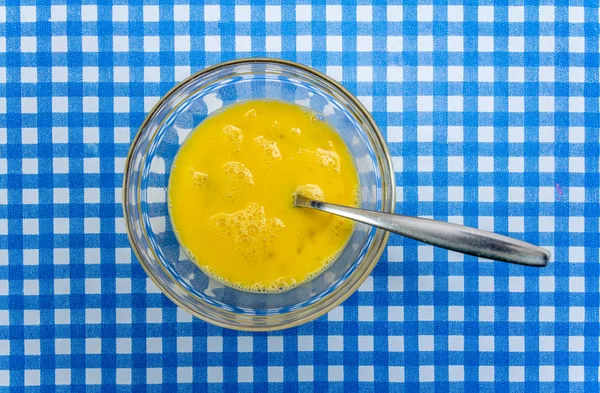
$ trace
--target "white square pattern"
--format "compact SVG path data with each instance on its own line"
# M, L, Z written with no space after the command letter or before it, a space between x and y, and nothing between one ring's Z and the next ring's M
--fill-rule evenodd
M0 87L6 87L0 97L0 122L0 244L0 304L23 304L22 310L0 309L0 326L23 328L22 341L0 338L0 357L26 356L22 370L0 370L0 390L84 384L95 390L106 383L123 386L205 383L240 383L243 390L267 382L278 388L295 379L308 390L313 382L324 390L341 390L359 382L359 390L372 390L374 381L392 391L407 389L401 382L420 383L423 391L447 382L454 391L466 381L491 389L494 382L508 382L507 391L538 383L548 391L556 381L580 391L597 379L598 369L586 364L591 352L600 349L589 329L600 316L592 303L598 293L597 214L598 142L596 122L600 108L597 95L598 13L592 2L496 5L486 1L474 4L428 2L385 4L358 2L239 4L134 3L38 5L32 2L0 6L0 59ZM204 325L196 335L196 322L186 311L161 306L160 291L151 280L130 274L137 259L128 244L121 202L127 151L142 120L169 87L206 67L229 58L264 57L295 59L340 81L372 112L390 151L398 212L472 226L530 241L550 250L557 263L533 273L392 236L381 261L350 301L331 309L318 323L300 328L298 335L276 332L267 335L225 334ZM177 322L176 338L161 335L161 325ZM86 355L85 369L71 369L70 357ZM98 361L113 353L118 358L113 370ZM72 337L72 324L85 324L85 337ZM129 303L143 294L149 298L141 311ZM160 160L156 174L168 174L169 159ZM196 365L196 353L209 353L205 367ZM53 324L55 336L49 340L38 332ZM147 335L141 339L130 334L142 323ZM176 351L176 363L163 368L161 362ZM269 363L259 368L255 363L259 349ZM144 355L145 369L132 367L130 362ZM492 361L503 351L509 363L499 366ZM167 217L155 217L151 223L168 228ZM104 308L104 296L115 297L115 308ZM87 303L70 309L70 302L84 295ZM55 367L48 371L45 360L50 355L57 357ZM234 351L237 364L224 364L223 358ZM464 361L472 351L479 352L478 363ZM357 364L347 364L347 355L357 356ZM446 334L437 330L439 323L448 325ZM570 331L557 335L559 323ZM316 94L305 102L320 104ZM290 355L298 365L284 364ZM351 150L360 149L347 137ZM418 363L406 361L418 353Z

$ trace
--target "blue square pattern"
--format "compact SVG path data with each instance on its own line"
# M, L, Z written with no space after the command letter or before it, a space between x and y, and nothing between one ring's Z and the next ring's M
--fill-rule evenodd
M381 6L364 1L288 5L230 0L203 5L159 0L91 3L8 0L0 5L0 391L121 391L145 387L148 391L299 391L416 391L599 391L599 27L598 0L544 1L543 5L519 1L409 1ZM387 139L395 166L398 211L506 233L551 249L554 263L542 270L470 258L394 236L376 269L356 294L326 316L297 328L266 334L239 333L211 326L182 312L156 290L131 254L125 232L120 201L124 162L131 139L152 105L177 81L209 65L249 55L278 57L305 63L341 81L370 109Z

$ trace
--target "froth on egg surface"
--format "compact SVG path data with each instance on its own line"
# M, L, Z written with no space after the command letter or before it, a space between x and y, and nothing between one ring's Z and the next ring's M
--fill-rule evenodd
M358 174L348 148L338 133L317 114L293 104L266 101L249 101L224 108L204 120L190 135L178 152L171 170L168 194L171 223L183 248L206 275L222 283L249 292L276 293L289 290L313 278L333 263L352 235L353 222L323 213L294 207L293 196L300 193L313 199L357 207Z

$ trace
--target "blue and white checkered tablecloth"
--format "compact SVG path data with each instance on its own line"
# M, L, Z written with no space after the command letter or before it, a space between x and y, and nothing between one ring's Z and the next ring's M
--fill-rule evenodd
M431 391L599 391L599 25L598 0L562 0L542 5L519 1L439 1L416 0L394 5L368 5L368 1L288 5L230 0L203 5L159 0L91 3L0 0L0 391L121 391L147 386L150 391L232 390ZM395 236L372 275L350 299L324 317L300 327L268 334L239 333L211 326L177 309L148 279L130 251L122 217L121 188L125 159L131 139L152 104L178 81L208 65L240 57L276 56L310 65L340 81L370 108L388 141L396 169L398 211L498 231L547 247L554 253L554 263L542 270L466 257Z

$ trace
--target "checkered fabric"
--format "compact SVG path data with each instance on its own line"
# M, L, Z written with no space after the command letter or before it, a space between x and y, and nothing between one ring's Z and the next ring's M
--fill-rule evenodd
M563 0L543 5L513 1L430 2L419 0L392 5L368 5L368 1L288 5L230 0L203 5L157 0L92 4L8 0L0 3L0 391L122 391L147 385L150 391L294 390L370 391L431 390L599 391L599 27L598 0ZM124 162L131 139L154 103L178 81L210 64L250 55L277 57L305 63L339 80L369 108L387 139L396 171L398 211L492 230L542 245L552 250L554 262L544 270L480 260L392 236L385 255L359 291L329 314L301 327L268 334L239 333L211 326L177 309L148 279L130 251L122 217L121 190Z

